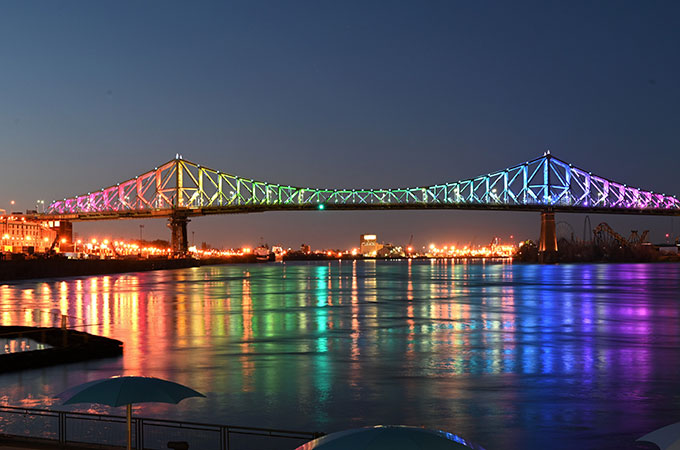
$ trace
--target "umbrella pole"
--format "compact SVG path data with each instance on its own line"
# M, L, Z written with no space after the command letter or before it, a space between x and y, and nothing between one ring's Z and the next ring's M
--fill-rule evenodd
M127 404L127 450L131 450L131 416L132 412L131 408L131 404Z

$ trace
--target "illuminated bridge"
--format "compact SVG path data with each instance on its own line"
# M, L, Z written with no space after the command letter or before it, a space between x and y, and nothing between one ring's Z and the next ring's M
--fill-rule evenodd
M537 211L542 212L541 251L556 250L554 212L646 214L653 215L680 215L680 202L676 197L636 188L598 176L556 158L548 152L538 158L498 171L464 180L426 186L386 189L333 189L301 187L258 181L214 170L185 160L180 156L154 169L133 178L93 192L52 202L45 213L37 216L43 220L58 220L64 222L134 218L167 217L172 231L173 249L177 252L186 252L187 240L186 228L189 217L215 214L246 213L281 210L440 209L460 209Z

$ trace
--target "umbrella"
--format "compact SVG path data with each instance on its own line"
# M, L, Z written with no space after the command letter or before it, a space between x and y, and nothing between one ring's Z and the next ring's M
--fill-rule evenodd
M481 447L471 443L456 435L442 431L414 427L390 425L360 428L333 433L314 440L300 446L295 450L343 450L347 449L358 450L453 450L464 449L485 450Z
M680 450L680 422L673 424L658 429L647 434L636 440L638 441L645 441L654 443L662 450Z
M85 383L71 388L61 393L56 397L64 399L63 405L79 403L98 403L115 407L127 405L127 449L131 450L131 417L132 411L131 407L133 403L158 402L176 404L187 397L205 397L204 395L183 385L169 381L152 377L130 376L124 376L100 379Z

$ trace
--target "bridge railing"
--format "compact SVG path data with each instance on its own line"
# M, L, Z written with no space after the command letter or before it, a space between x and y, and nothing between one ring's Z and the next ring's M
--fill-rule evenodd
M320 433L261 428L221 425L146 418L133 416L132 421L133 449L167 449L168 441L186 441L190 448L206 450L277 449L292 449L324 434ZM54 444L60 446L76 445L98 447L125 447L127 438L126 418L122 416L58 411L40 409L0 406L0 436L20 441L28 441Z

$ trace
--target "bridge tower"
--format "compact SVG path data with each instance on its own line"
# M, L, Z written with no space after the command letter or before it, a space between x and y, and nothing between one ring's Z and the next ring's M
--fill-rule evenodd
M549 263L556 262L557 252L558 249L557 244L556 229L555 216L553 210L545 210L541 212L541 227L539 247L539 262L544 263Z
M171 230L171 247L172 251L175 256L183 256L187 254L188 250L188 244L187 225L189 221L184 202L185 197L184 180L184 170L181 162L182 158L180 155L177 155L173 162L175 169L175 180L173 210L168 222L168 226Z

